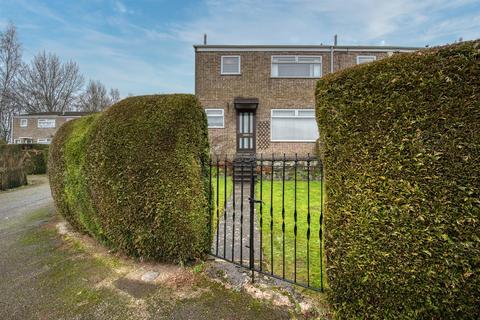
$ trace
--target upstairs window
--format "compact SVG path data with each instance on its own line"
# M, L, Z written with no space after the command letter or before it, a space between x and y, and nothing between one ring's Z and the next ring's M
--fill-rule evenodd
M319 137L317 124L315 118L315 113L314 109L273 109L271 112L271 142L315 142Z
M55 119L38 119L37 127L40 128L55 128L56 124L56 123Z
M240 74L240 56L222 56L221 59L221 74L224 75L236 75Z
M28 119L20 119L20 127L27 127L28 125Z
M224 110L222 109L205 109L205 111L207 116L208 128L224 128Z
M376 56L357 56L357 65L361 64L366 63L372 62L376 60Z
M321 78L322 60L322 56L272 56L271 71L271 76L273 77L302 78Z

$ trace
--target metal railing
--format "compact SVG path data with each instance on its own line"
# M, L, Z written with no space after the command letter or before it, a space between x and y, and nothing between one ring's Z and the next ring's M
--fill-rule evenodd
M323 218L323 168L320 160L309 156L305 157L269 156L258 155L254 157L212 157L210 164L210 231L212 240L211 255L251 270L252 282L256 272L310 289L323 291L324 287Z

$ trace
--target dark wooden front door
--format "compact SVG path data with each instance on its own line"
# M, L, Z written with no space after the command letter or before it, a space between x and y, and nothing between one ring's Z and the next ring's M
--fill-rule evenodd
M237 153L255 153L256 147L256 129L255 112L251 111L237 111Z

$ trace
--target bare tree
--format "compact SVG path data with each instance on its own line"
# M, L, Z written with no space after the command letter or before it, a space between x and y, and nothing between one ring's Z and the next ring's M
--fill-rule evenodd
M111 104L115 104L116 103L121 99L119 90L115 88L111 88L110 90L110 94Z
M72 61L64 63L62 63L57 55L50 53L42 52L34 57L30 65L25 66L20 73L19 80L16 87L16 99L26 112L62 112L70 110L77 98L76 94L81 90L83 83L83 76L80 74L78 65Z
M14 94L14 84L22 65L21 57L22 53L21 45L18 39L15 25L10 23L3 32L0 30L0 140L10 141L11 128L13 116L19 111L18 106L13 98Z
M87 112L97 112L102 111L110 106L116 102L120 99L120 94L118 89L110 89L110 93L107 93L107 90L103 84L99 81L94 81L90 80L85 90L79 97L77 105L77 110Z
M94 81L90 80L85 90L79 97L77 105L77 110L88 112L96 112L101 111L107 108L110 104L110 99L108 95L107 90L103 84L99 81Z

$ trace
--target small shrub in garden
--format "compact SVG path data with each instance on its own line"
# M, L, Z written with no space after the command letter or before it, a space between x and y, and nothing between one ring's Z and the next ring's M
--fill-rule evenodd
M71 121L60 129L52 144L49 169L54 197L58 210L73 224L115 248L134 256L177 262L200 258L209 249L208 228L208 186L207 171L209 151L205 113L193 95L157 95L126 98L103 113Z
M480 319L480 41L475 41L408 54L399 55L367 65L363 65L327 76L318 82L316 94L318 119L325 168L327 193L326 230L327 273L333 302L339 319Z

